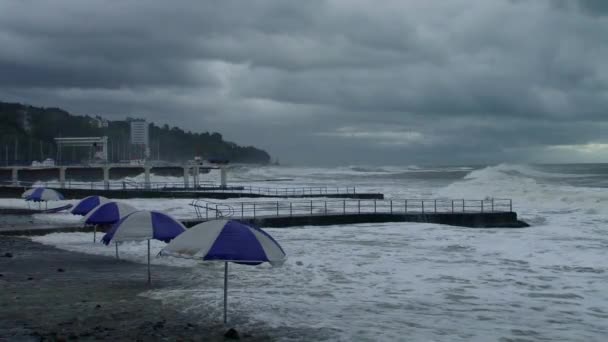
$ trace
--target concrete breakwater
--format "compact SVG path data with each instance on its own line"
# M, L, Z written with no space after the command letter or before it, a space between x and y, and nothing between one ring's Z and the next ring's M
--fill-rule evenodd
M241 218L237 220L263 227L286 228L296 226L323 226L365 223L384 223L397 222L430 223L472 228L519 228L530 227L527 223L519 220L515 212L490 212L486 213L426 213L392 214L381 213L308 215L280 216L266 216ZM59 232L94 232L92 231L104 232L107 228L95 228L91 226L73 225L69 226L63 225L47 225L43 226L27 225L22 225L18 227L0 229L0 235L14 236L35 235L42 235ZM197 218L195 219L181 219L182 223L188 228L208 220Z
M358 193L351 191L310 191L310 193L305 189L296 189L293 191L270 191L273 189L264 189L245 187L200 187L196 189L127 189L97 189L75 188L59 188L55 189L63 194L66 199L80 199L88 196L97 195L115 199L144 198L201 198L218 199L241 198L276 198L299 197L303 198L310 197L346 198L361 199L383 199L385 195L377 193ZM28 187L10 186L0 186L0 198L19 198Z
M427 213L393 214L384 213L346 214L308 215L282 216L274 216L238 219L261 227L275 227L277 228L309 225L314 226L339 225L363 223L382 223L397 222L430 223L473 228L520 228L529 227L528 223L518 220L516 212L491 212L486 213ZM188 228L207 220L201 219L181 220Z

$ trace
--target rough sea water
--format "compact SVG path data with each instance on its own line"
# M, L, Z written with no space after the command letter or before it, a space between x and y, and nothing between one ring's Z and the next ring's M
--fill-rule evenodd
M478 229L415 223L396 223L266 229L286 249L289 259L282 268L231 265L229 292L229 319L234 324L254 333L272 327L281 328L275 337L280 340L442 341L606 341L608 333L608 165L567 165L533 166L501 164L487 167L347 167L339 168L239 167L230 174L232 184L282 187L328 185L335 186L357 186L357 192L383 192L387 198L513 198L514 210L532 227L520 229ZM185 277L173 287L143 293L206 319L221 320L223 267L216 264L201 264L184 270ZM90 234L68 233L38 237L34 240L68 249L112 255L114 249L90 243ZM187 200L138 199L130 202L142 209L163 209L181 218L195 215ZM122 257L145 263L146 243L131 243L121 247ZM183 261L155 258L153 262L189 266ZM74 220L66 215L50 218L40 214L39 220ZM153 249L158 252L164 243L154 242ZM284 179L276 182L266 182L270 179Z

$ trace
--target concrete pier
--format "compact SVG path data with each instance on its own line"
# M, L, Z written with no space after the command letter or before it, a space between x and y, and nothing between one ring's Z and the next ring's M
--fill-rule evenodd
M103 170L103 175L104 189L108 190L110 187L110 178L109 174L110 168L108 167L104 167Z
M274 216L238 219L240 221L262 227L286 228L297 226L317 226L340 225L367 223L388 223L393 222L430 223L472 228L519 228L530 227L527 223L519 220L515 212L498 212L494 213L455 213L419 214L415 213L409 214L341 214L284 216L280 217ZM34 226L28 226L1 228L0 235L14 236L37 235L43 235L58 232L92 232L94 228L90 226L84 227L80 225L52 225ZM188 228L207 220L201 219L186 219L181 222ZM97 232L104 231L98 228Z
M65 187L66 175L66 168L64 167L60 167L59 170L59 177L60 187Z
M190 199L197 198L221 199L240 198L309 198L316 197L339 198L364 199L380 199L384 198L384 194L372 193L325 193L327 194L313 193L309 194L305 193L261 193L250 192L243 188L238 191L239 187L205 187L197 189L180 189L174 188L165 190L137 189L101 189L73 188L55 189L63 194L66 199L81 199L88 196L98 195L114 199L145 198L186 198ZM4 186L0 186L0 198L19 198L24 191L28 189L27 187Z
M518 220L516 212L493 212L491 213L431 213L391 214L380 213L378 214L338 214L316 215L273 216L238 219L241 221L261 227L274 227L279 228L310 225L314 226L337 225L364 223L412 222L415 223L430 223L473 228L519 228L528 227L529 225L522 221ZM203 219L181 220L186 227L191 227L199 223L207 221Z
M184 178L184 185L187 189L190 185L189 180L191 173L195 186L201 183L199 173L207 173L213 169L220 170L220 183L225 187L227 182L227 170L225 166L199 165L192 165L188 164L180 165L169 165L165 166L151 165L105 164L97 165L51 166L34 167L22 166L0 167L0 183L6 184L10 182L11 185L16 186L37 182L54 181L59 181L61 188L65 187L65 184L74 181L100 181L107 185L103 188L110 189L109 185L112 180L136 176L143 173L145 178L144 183L144 189L151 189L151 174L179 176Z

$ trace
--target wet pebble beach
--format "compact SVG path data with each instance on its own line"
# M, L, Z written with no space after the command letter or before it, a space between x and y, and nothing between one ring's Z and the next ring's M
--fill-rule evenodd
M146 266L107 257L70 252L39 244L23 238L0 236L0 341L79 340L106 340L110 341L135 340L223 341L226 328L222 326L220 320L204 319L199 316L190 316L156 300L139 295L150 289L145 280ZM151 285L152 289L172 286L173 282L178 282L183 269L172 267L154 266L154 272L164 274ZM254 336L246 331L238 331L242 340L263 341L271 338L263 335Z

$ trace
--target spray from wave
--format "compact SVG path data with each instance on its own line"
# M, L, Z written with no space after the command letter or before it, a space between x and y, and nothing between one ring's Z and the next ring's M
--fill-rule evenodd
M438 195L443 197L454 198L511 198L520 211L527 212L539 211L561 213L574 211L583 212L587 214L608 214L608 195L604 188L594 187L578 187L572 186L560 180L573 177L585 177L585 175L576 175L547 172L528 165L500 164L469 172L462 180L453 183L439 190Z

